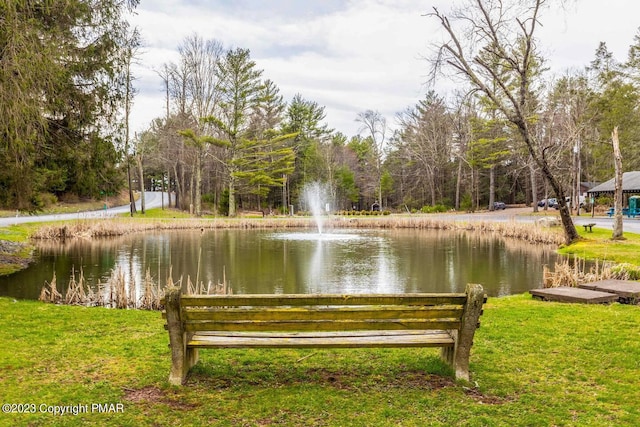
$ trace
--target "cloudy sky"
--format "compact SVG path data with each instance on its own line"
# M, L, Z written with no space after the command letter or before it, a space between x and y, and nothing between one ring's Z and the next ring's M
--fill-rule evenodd
M358 132L357 114L368 109L380 111L393 127L396 113L414 105L425 96L428 65L424 58L429 55L430 43L440 37L440 29L435 19L423 16L435 6L446 12L451 2L443 0L143 0L131 22L140 29L144 45L139 64L135 69L137 94L131 119L133 131L144 130L153 118L163 115L164 98L163 85L156 72L165 63L178 60L177 47L184 38L195 33L206 39L217 39L227 48L248 48L258 68L264 70L263 77L275 81L287 102L297 93L325 107L328 126L351 136ZM553 73L560 74L571 68L580 69L590 62L600 41L605 41L618 60L623 61L640 25L640 2L636 0L574 0L565 9L546 13L541 19L543 27L539 33L542 51L548 59ZM444 83L437 90L444 93L447 87Z

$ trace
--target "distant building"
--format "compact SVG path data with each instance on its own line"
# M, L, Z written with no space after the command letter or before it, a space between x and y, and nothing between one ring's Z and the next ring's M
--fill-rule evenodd
M622 192L628 194L640 194L640 171L623 172ZM613 194L615 190L615 177L605 182L594 187L587 191L588 195L591 196L597 197L601 195Z

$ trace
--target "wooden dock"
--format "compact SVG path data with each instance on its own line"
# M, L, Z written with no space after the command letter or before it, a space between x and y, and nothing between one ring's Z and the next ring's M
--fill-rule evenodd
M619 295L612 293L573 287L557 287L555 288L534 289L529 291L534 298L546 301L553 301L575 303L600 304L605 304L619 301Z
M609 279L611 280L605 280L578 285L582 289L606 292L617 294L621 303L635 304L636 302L640 301L640 282L635 281L619 280Z
M634 281L609 279L600 281L581 284L577 287L564 287L537 289L529 291L534 298L546 301L554 301L576 303L606 303L618 302L626 304L637 304L640 300L640 282Z

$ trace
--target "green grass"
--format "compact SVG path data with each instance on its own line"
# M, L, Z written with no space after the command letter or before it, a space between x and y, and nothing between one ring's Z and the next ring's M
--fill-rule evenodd
M559 249L558 253L570 255L575 255L581 258L593 260L598 259L612 261L618 263L625 263L640 266L640 235L632 233L624 233L625 240L611 240L612 231L604 229L595 226L592 233L583 231L583 227L576 227L583 239L571 245Z
M159 312L131 311L47 305L41 303L0 298L0 389L3 403L29 403L51 405L123 404L124 413L53 416L46 413L24 414L0 414L1 426L100 425L142 426L169 425L268 426L375 426L392 425L415 426L635 426L640 416L638 377L640 362L640 307L615 304L610 306L568 305L535 301L524 295L488 300L471 353L472 384L454 382L434 349L286 350L204 350L185 387L171 387L167 382L170 360L167 335Z
M31 257L33 248L29 241L29 237L38 225L30 224L24 224L0 228L0 276L11 274L24 268ZM6 251L1 247L9 247L1 241L16 243L21 244L17 246L10 246L12 250Z
M192 218L194 217L187 212L176 209L170 208L161 209L163 208L153 208L151 209L146 209L143 215L140 210L134 214L134 218L149 219L179 219ZM125 217L130 217L130 213L125 213L118 216Z

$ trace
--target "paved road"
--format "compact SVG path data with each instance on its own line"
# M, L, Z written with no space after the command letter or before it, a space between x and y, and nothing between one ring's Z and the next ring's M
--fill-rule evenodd
M111 217L120 214L129 212L129 205L94 211L81 212L68 214L40 215L29 215L5 218L0 218L0 227L8 226L23 223L82 219ZM145 207L148 209L162 206L162 197L160 192L145 192ZM137 209L141 209L140 199L136 203ZM167 196L165 192L164 197L164 203L167 204Z
M540 219L542 214L530 215L533 209L526 207L522 208L508 208L504 210L489 212L484 212L465 214L437 214L443 219L454 219L460 221L497 221L534 222ZM595 223L597 227L613 230L613 218L605 217L594 217L592 218L590 214L586 213L579 216L574 216L573 219L577 227L587 223ZM640 234L640 217L630 218L623 216L623 231L631 232ZM558 217L558 212L554 209L549 210L549 216Z

